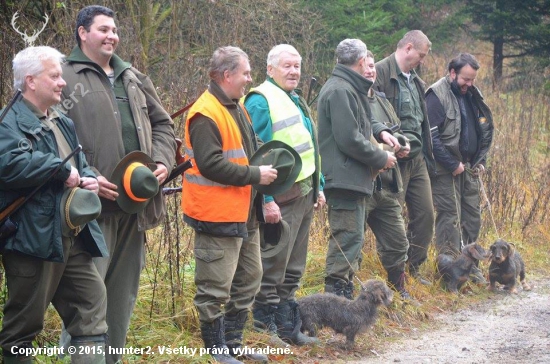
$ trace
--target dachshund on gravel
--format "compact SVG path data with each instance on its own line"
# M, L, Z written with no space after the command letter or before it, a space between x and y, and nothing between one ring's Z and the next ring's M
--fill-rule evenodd
M476 243L472 243L465 246L459 256L455 258L447 254L439 254L437 258L437 267L439 274L443 279L446 289L456 294L460 289L468 280L472 269L475 264L477 265L479 261L487 259L488 255L487 251L480 245Z
M517 277L519 276L520 283L525 291L531 290L531 286L525 281L525 265L519 253L515 250L514 245L499 238L490 248L490 256L491 262L489 268L489 279L490 281L489 290L494 291L496 288L496 283L503 284L505 289L514 294L517 293Z
M368 280L362 288L357 298L353 301L348 300L347 298L330 293L319 293L304 297L298 300L300 315L302 322L301 331L311 336L316 336L317 330L327 327L331 328L337 333L346 335L346 347L352 347L354 344L355 336L366 331L374 322L377 316L377 309L379 305L383 305L387 306L392 302L393 296L393 292L384 282L377 280Z

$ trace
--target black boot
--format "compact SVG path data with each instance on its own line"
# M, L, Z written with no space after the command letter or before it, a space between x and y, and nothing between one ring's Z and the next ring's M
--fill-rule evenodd
M222 363L235 364L243 364L242 362L232 357L229 353L230 352L225 342L225 334L224 317L222 315L210 323L201 322L201 335L206 349L209 349L209 353L215 361Z
M349 280L347 284L344 289L344 297L350 300L353 300L354 298L354 284L352 280Z
M354 287L352 281L347 282L344 280L334 280L329 278L325 278L325 293L332 293L339 296L342 296L348 299L353 300L353 293Z
M275 322L277 326L278 336L291 344L299 346L305 345L316 344L319 342L317 338L307 336L300 331L302 322L299 313L297 301L281 301L279 304L275 313Z
M409 272L411 276L418 280L419 283L423 285L431 285L431 282L425 278L420 274L420 267L414 264L410 264L409 267Z
M230 351L230 354L234 357L242 356L244 358L264 363L268 362L267 356L263 354L258 354L250 352L246 353L242 351L243 347L243 332L248 316L248 310L243 310L235 316L225 316L225 336L226 344Z
M387 269L388 279L391 288L398 292L403 300L411 300L413 299L410 295L405 288L405 268L404 263L397 266Z
M270 344L273 346L283 348L289 347L289 345L281 339L278 335L277 330L277 326L275 322L275 313L278 306L255 303L253 309L252 308L254 323L254 329L260 332L264 332L270 335Z

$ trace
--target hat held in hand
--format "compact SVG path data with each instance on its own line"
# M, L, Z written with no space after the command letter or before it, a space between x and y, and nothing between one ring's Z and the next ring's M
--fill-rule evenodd
M159 189L158 178L152 173L156 168L156 163L147 155L140 151L134 151L129 153L118 163L113 172L110 181L117 186L118 197L116 199L117 203L124 212L131 214L140 212L144 209L148 201L158 193Z
M287 222L280 218L279 222L274 224L270 223L260 223L260 242L261 258L270 258L280 253L285 246L288 246L288 241L290 238L290 228Z
M97 218L101 212L101 202L97 194L90 190L74 187L74 188L66 188L61 198L60 208L62 227L62 235L68 237L78 235L85 225L87 223Z
M260 147L250 159L250 165L260 166L263 165L270 165L277 170L277 177L270 185L253 185L258 192L268 195L276 195L286 192L295 182L302 168L302 161L300 155L289 145L281 141L275 140L271 140Z

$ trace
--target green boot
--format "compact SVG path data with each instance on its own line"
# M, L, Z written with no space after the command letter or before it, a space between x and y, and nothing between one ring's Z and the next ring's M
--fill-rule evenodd
M3 363L6 364L32 364L33 362L33 358L29 356L3 356Z
M71 364L105 364L105 335L94 335L92 336L86 336L72 337L71 342L71 346L75 348L75 353L71 353Z

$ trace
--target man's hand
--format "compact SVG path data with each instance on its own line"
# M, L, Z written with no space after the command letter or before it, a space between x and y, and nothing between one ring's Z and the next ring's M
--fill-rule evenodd
M459 165L452 173L453 176L456 176L464 172L465 168L464 169L464 165L461 161L459 164Z
M383 170L386 170L395 167L397 163L397 160L393 152L386 151L387 155L387 160Z
M480 164L478 164L473 168L472 173L473 176L478 177L485 172L485 168L484 165Z
M273 201L266 203L263 208L264 212L264 218L266 223L278 223L282 217L281 218L281 214L279 206Z
M164 181L165 181L168 176L168 171L165 165L159 162L157 164L156 162L157 168L153 173L157 178L160 186Z
M71 171L69 176L65 181L65 183L64 183L66 187L71 188L79 186L80 182L80 177L79 173L77 169L73 167L71 167Z
M401 146L401 149L396 154L396 156L398 159L407 157L410 151L410 144L407 142L405 146Z
M84 189L89 190L97 194L98 194L99 190L99 184L97 179L89 177L82 177L80 180L80 187Z
M402 147L397 139L391 134L386 131L382 131L380 134L380 139L386 144L393 148L394 152L396 153L400 151Z
M259 166L261 175L261 178L259 184L262 185L268 185L272 183L277 177L277 170L273 168L272 169L272 165L261 165L263 166Z
M105 177L101 176L98 176L97 180L99 185L99 191L98 196L110 200L115 201L118 196L117 190L117 186L114 184L108 181Z
M319 210L323 208L326 204L326 199L324 193L321 191L319 191L317 201L314 205L314 209Z

